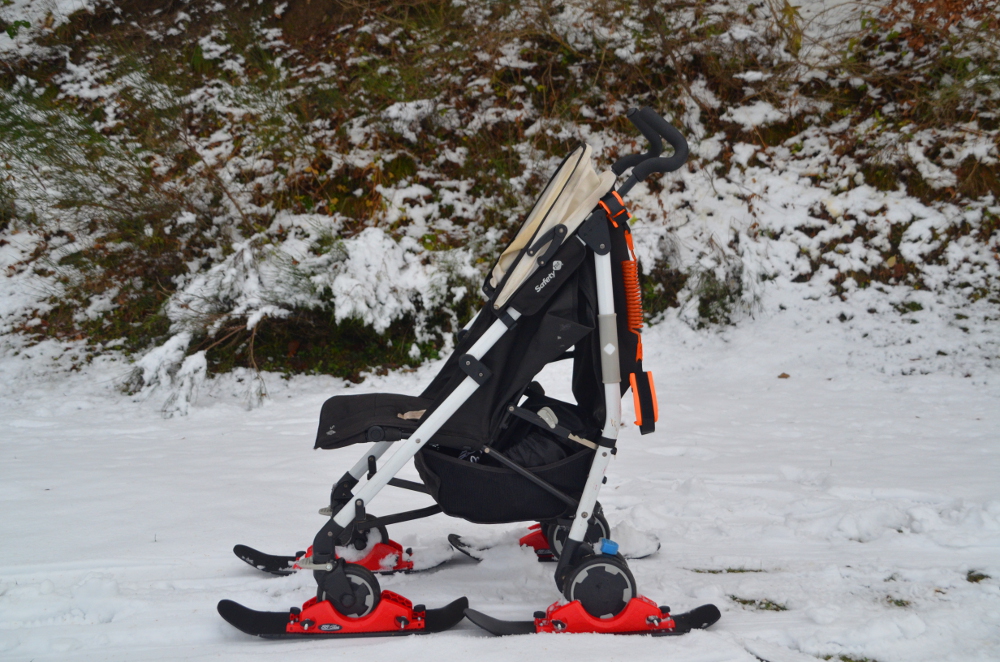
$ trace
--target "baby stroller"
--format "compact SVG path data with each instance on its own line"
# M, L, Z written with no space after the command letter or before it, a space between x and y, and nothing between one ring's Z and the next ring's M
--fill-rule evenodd
M621 157L608 173L596 174L591 164L591 147L582 144L564 159L514 237L491 270L482 288L489 301L457 338L456 349L420 396L381 393L332 397L323 405L315 447L329 450L362 443L371 444L361 459L332 486L327 520L308 550L292 556L270 556L241 545L233 551L253 566L277 574L311 569L318 586L316 597L287 612L260 612L224 599L217 608L224 619L246 633L272 638L311 636L372 636L422 634L447 630L465 617L492 633L587 632L670 635L712 625L720 616L713 604L677 616L637 593L635 580L613 540L597 500L609 462L616 451L623 395L631 388L641 434L653 432L658 414L653 378L642 366L642 308L636 262L623 198L636 183L651 175L681 168L689 153L683 136L648 107L626 115L650 142L649 152ZM555 560L555 583L564 598L526 622L499 621L469 608L465 597L439 609L428 609L390 591L381 591L375 573L412 570L408 550L389 538L386 526L441 513L480 523L538 522L522 542ZM437 505L378 518L367 512L375 496L387 485L431 494ZM574 404L548 397L534 379L548 363L572 360ZM412 458L423 483L397 479L396 475ZM671 158L660 157L663 138L675 149ZM616 192L616 178L631 168L632 174Z

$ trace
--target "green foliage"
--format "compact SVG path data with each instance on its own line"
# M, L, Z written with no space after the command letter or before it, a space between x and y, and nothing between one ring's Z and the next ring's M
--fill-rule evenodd
M731 322L738 302L742 294L742 284L737 274L724 280L719 279L714 272L708 271L700 275L695 291L698 301L698 314L701 326L727 324Z
M30 28L31 26L30 22L23 20L16 20L5 27L5 31L11 40L13 39L18 35L21 28Z
M730 594L729 598L738 604L760 611L785 611L788 609L785 606L767 599L753 599L743 598Z

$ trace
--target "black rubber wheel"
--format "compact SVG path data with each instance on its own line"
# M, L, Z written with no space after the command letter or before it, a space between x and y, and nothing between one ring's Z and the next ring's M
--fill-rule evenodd
M545 527L545 535L549 543L549 550L557 560L560 556L569 532L569 528L554 522ZM584 542L595 544L602 538L611 539L610 527L601 510L598 510L590 524L584 538Z
M386 527L380 525L375 527L361 531L356 529L353 534L348 546L358 551L362 551L369 548L378 542L388 542L389 538ZM368 521L376 519L375 515L367 514L365 518ZM377 535L372 534L377 531Z
M381 595L381 590L376 576L366 568L359 565L347 563L344 567L344 571L353 589L353 596L330 597L330 601L336 610L343 615L354 618L359 618L370 614L378 605Z
M579 600L586 611L593 616L604 619L611 618L622 612L632 598L637 597L636 582L623 558L619 556L595 555L587 557L577 566L571 570L564 585L564 596L570 601Z

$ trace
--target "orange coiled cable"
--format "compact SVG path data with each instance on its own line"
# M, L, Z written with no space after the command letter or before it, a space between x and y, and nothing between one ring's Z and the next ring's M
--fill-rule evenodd
M626 300L626 316L628 329L637 336L638 343L636 360L642 360L642 353L641 330L643 326L643 312L640 287L638 275L638 264L636 260L622 261L622 269Z

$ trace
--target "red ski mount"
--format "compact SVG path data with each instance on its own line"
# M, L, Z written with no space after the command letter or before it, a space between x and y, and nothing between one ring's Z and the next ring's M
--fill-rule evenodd
M348 562L362 566L375 573L386 574L411 571L414 566L413 561L405 559L409 555L404 552L404 548L398 543L392 540L385 542L375 543L363 558L355 560L345 558ZM313 549L311 545L304 555L300 556L292 567L295 571L304 569L298 562L303 561L308 562L313 557Z
M288 634L305 634L309 633L328 634L337 633L348 635L383 633L416 634L425 629L426 610L421 604L415 609L411 601L404 597L385 589L377 606L369 615L358 618L353 618L340 614L329 601L318 601L315 597L305 603L300 613L293 610L289 615L289 621L285 629Z
M498 636L519 635L539 633L595 633L606 634L668 636L685 634L693 629L705 629L718 621L721 615L715 605L707 604L682 614L670 615L668 607L659 607L649 599L642 596L629 600L622 612L610 618L601 618L590 615L579 601L554 603L544 612L537 612L538 617L529 621L509 621L497 619L472 609L465 609L465 616L475 624L490 633Z
M461 621L468 606L467 598L461 598L441 608L429 610L422 605L414 605L404 597L389 591L382 591L379 602L371 613L360 618L341 615L329 601L318 601L314 598L305 603L303 608L280 612L256 611L230 600L219 601L218 612L225 620L244 633L269 639L371 637L430 634L447 630Z
M645 597L640 596L631 599L622 612L611 618L604 619L593 616L584 609L580 600L564 604L559 601L548 607L544 617L535 619L535 632L560 633L652 634L661 635L681 634L675 622L669 613L665 613L656 603Z
M535 524L529 527L529 533L518 540L520 546L533 548L536 554L541 559L555 559L550 550L550 544L542 529L541 524Z

